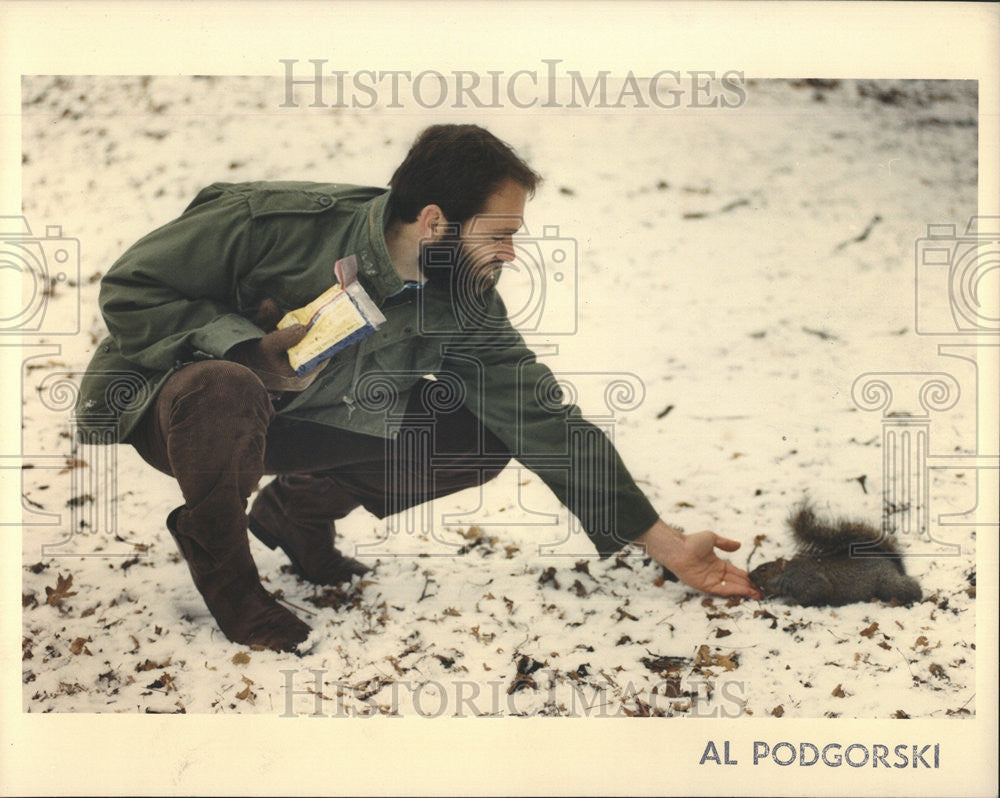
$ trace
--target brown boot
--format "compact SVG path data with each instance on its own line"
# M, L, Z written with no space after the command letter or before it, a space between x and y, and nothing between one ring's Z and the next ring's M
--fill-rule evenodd
M343 554L335 548L335 526L329 515L342 518L346 510L328 509L323 518L301 519L304 508L284 493L292 493L308 476L280 477L261 489L253 504L249 516L249 530L269 548L280 547L289 558L295 571L308 581L322 585L332 585L351 580L355 576L361 576L371 570L358 561ZM358 504L345 496L342 503L348 506ZM327 499L335 488L328 486L326 492Z
M228 541L206 540L204 535L193 533L182 506L169 513L166 523L188 565L191 575L209 610L226 636L235 643L280 651L295 651L297 645L308 637L311 628L279 604L261 584L245 534Z

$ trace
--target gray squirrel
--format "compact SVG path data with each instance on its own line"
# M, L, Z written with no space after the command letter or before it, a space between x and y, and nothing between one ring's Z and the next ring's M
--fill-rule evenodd
M788 520L797 544L797 553L789 560L782 558L759 565L748 576L766 597L785 597L802 606L839 605L876 599L908 605L921 600L923 591L917 581L905 573L898 547L895 540L866 523L839 518L829 521L818 518L809 503L802 503Z

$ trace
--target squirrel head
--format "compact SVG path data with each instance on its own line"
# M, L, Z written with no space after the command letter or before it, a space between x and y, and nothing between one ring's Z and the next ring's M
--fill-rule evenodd
M761 564L750 572L749 577L752 583L767 597L781 596L781 577L786 567L788 561L782 557L772 561Z

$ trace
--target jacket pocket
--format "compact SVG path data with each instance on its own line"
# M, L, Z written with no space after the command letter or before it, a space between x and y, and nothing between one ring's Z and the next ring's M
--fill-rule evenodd
M334 208L337 203L336 197L318 187L314 190L261 189L248 194L248 201L251 217L255 219L267 216L287 214L314 214L326 212Z

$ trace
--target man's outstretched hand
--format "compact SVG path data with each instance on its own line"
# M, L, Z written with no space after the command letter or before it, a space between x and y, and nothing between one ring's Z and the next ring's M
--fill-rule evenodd
M644 545L648 554L689 586L706 592L724 596L742 596L750 598L761 598L761 593L752 585L747 572L718 557L715 552L716 547L725 551L735 551L742 545L737 541L721 537L712 531L704 531L686 536L660 520L634 542Z

